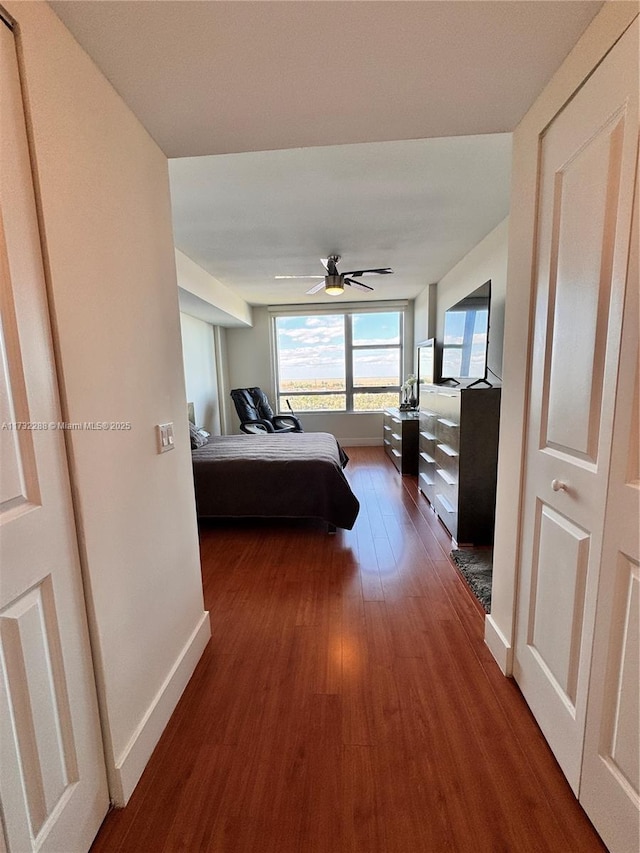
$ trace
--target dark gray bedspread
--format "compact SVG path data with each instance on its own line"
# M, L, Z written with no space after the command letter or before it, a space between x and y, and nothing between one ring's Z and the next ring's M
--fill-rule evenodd
M325 433L287 433L272 435L248 435L211 437L205 446L192 451L197 512L199 517L270 517L319 518L336 527L351 529L359 512L359 503L352 491L341 468L338 443L333 435Z

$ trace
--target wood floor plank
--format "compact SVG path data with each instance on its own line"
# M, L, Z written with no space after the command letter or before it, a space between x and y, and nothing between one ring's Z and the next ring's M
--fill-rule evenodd
M94 853L352 853L501 853L594 853L605 849L571 792L515 684L502 676L483 640L483 611L448 557L452 542L410 476L401 478L380 447L351 448L347 476L362 505L354 529L329 536L320 522L219 522L202 524L200 536L205 600L211 616L212 638L126 809L109 813L92 849Z
M332 734L339 729L342 711L342 700L338 695L312 696L308 708L308 716L303 729L305 738L311 745L307 758L307 770L304 800L301 809L300 850L314 850L318 853L333 853L339 849L343 835L342 815L340 805L340 786L342 758L342 746Z
M340 849L348 853L373 850L387 850L387 839L386 824L379 808L376 785L377 777L373 761L372 748L367 746L348 745L343 747L343 755L340 792L343 818L343 831Z
M357 527L357 547L358 567L363 596L366 601L384 601L384 592L381 580L376 547L370 525Z

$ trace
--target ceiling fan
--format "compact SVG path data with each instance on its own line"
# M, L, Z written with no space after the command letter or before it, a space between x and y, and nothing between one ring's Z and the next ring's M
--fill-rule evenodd
M320 278L323 280L305 292L309 294L315 294L324 288L325 292L330 295L341 295L344 291L345 285L365 291L373 291L374 288L354 279L365 275L378 274L384 275L393 273L392 268L363 269L340 273L336 267L342 256L336 254L320 260L326 271L325 275L299 276L275 276L276 279Z

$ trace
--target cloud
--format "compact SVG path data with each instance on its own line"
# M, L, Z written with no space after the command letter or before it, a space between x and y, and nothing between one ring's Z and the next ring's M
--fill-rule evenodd
M383 364L387 366L392 365L398 366L399 358L399 354L397 350L393 351L373 352L369 353L365 351L358 352L355 356L355 364Z
M398 340L397 335L393 338L378 338L356 339L353 341L355 346L361 345L374 346L398 345Z
M337 339L344 340L344 329L342 325L338 326L333 326L326 324L321 325L317 325L312 328L278 328L278 335L279 345L289 347L294 346L298 347L306 344L329 343Z
M329 365L342 366L344 363L344 348L339 346L321 345L323 346L308 346L280 352L280 369L290 367L304 367L309 370L310 375L317 372L318 367L324 365Z
M324 315L313 317L297 317L277 318L279 375L282 380L296 379L313 381L320 379L344 379L346 354L343 315ZM364 350L354 349L354 371L360 380L373 377L389 377L389 383L399 382L399 349L379 349L369 348L385 346L392 342L391 338L377 337L366 338L361 335L357 339L368 347ZM377 329L378 337L382 330Z

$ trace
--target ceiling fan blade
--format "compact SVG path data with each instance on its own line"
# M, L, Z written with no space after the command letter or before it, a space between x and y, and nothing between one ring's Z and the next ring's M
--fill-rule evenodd
M379 268L375 269L371 269L355 271L349 271L344 273L345 276L353 276L358 277L369 274L392 274L393 270L390 268Z
M309 279L320 278L324 279L324 276L316 275L277 275L273 277L278 280L293 279Z
M345 276L343 280L345 284L365 291L373 291L374 288L353 279L348 278Z
M320 283L316 284L305 293L307 294L314 294L320 291L325 286L324 277L322 277L322 281Z

